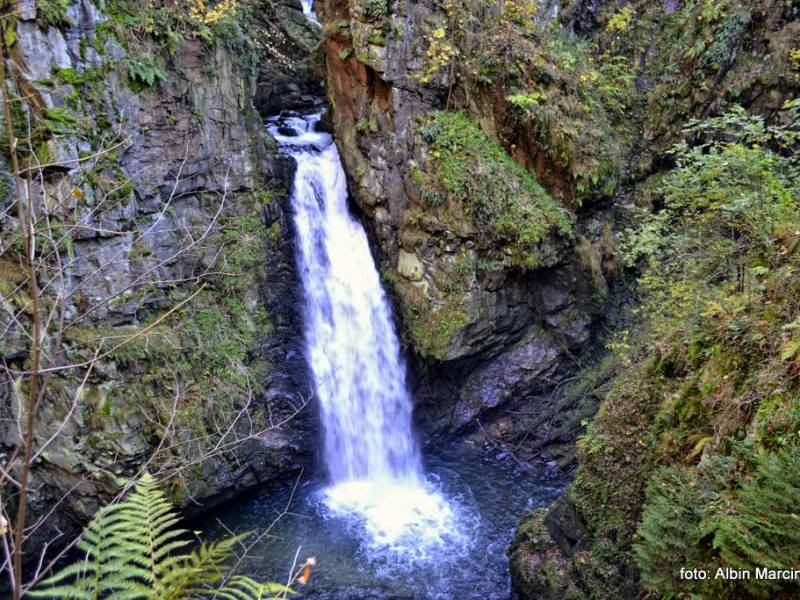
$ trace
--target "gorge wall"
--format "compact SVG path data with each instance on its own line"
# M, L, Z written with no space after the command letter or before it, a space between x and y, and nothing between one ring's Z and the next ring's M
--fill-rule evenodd
M286 202L293 167L266 133L261 114L307 104L321 94L321 75L310 60L320 32L304 18L299 2L259 2L236 22L215 21L204 14L190 14L190 4L114 2L21 2L7 35L7 89L21 165L31 175L22 193L31 194L36 230L58 241L41 240L38 276L50 322L44 334L45 359L51 367L34 434L40 451L31 474L32 549L76 530L143 468L169 481L171 498L187 509L202 508L275 477L284 476L306 465L315 441L310 410L302 408L310 395L299 337L292 234ZM31 312L20 242L8 143L2 159L2 303L0 354L8 370L0 383L0 460L7 461L20 440L25 392L12 373L30 367Z
M579 444L576 481L549 511L538 511L525 520L510 551L515 587L523 598L624 597L650 591L701 589L675 579L678 567L690 558L711 566L723 564L718 552L697 550L702 527L659 526L659 510L688 511L713 497L737 498L748 493L729 477L719 496L678 498L682 484L713 487L716 461L738 461L739 477L765 480L769 453L744 459L733 451L738 440L763 446L765 438L785 440L796 423L789 402L765 400L757 412L749 390L730 391L729 377L744 383L778 379L794 390L790 368L767 375L739 366L720 369L718 344L699 349L686 335L714 337L712 323L669 340L652 337L650 316L637 307L636 269L623 269L617 244L663 203L667 176L684 177L673 144L708 142L715 127L730 134L749 122L796 128L798 84L798 6L787 2L620 1L502 2L318 1L324 24L327 78L333 122L355 200L372 235L385 280L392 291L411 361L420 425L430 435L472 431L477 424L519 457L551 457L568 469L576 458L573 441L600 405L600 412ZM710 594L769 594L753 587L704 587ZM766 312L779 285L777 274L760 301ZM736 356L735 333L728 332L720 343ZM708 130L684 128L726 114ZM747 351L773 362L779 349ZM700 402L692 394L692 381L702 381ZM783 242L781 256L792 254L795 242Z

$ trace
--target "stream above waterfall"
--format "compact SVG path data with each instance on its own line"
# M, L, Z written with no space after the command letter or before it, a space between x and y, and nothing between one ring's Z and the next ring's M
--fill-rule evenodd
M325 504L326 481L324 476L307 476L243 496L218 509L204 519L204 538L224 537L229 532L253 531L251 540L263 535L240 566L240 572L266 580L286 580L296 552L300 563L310 556L316 556L317 564L309 585L298 589L299 595L291 597L324 600L406 599L412 600L507 600L511 594L511 583L506 553L520 518L535 508L549 504L562 492L564 481L558 474L545 472L537 475L521 468L508 456L500 456L467 442L456 442L423 455L423 468L429 483L447 499L470 541L466 546L423 557L412 557L372 546L362 522L344 515L333 515Z

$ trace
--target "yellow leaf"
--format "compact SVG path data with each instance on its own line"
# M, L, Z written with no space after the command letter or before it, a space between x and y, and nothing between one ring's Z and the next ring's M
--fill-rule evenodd
M800 338L795 338L784 344L781 350L781 360L790 360L796 356L800 350Z
M687 457L687 460L691 460L695 458L701 454L704 448L713 438L713 436L705 436L699 440L695 445L692 450Z

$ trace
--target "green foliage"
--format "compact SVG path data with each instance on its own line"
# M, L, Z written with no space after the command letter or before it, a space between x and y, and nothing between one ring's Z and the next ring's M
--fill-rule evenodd
M197 311L193 317L190 332L193 338L194 348L198 361L208 372L212 372L227 368L245 359L249 348L239 338L237 330L231 326L229 315L224 313L219 306L213 305ZM243 311L244 307L237 307Z
M543 93L539 91L532 91L522 94L514 94L507 96L507 100L511 105L523 110L527 110L545 103L548 97Z
M376 133L379 129L378 121L374 118L367 119L363 118L357 122L356 127L357 131L361 133Z
M110 305L134 302L148 312L137 324L102 328L72 326L68 331L68 342L73 353L86 359L92 356L100 340L105 340L103 350L109 350L121 339L131 340L112 352L107 358L120 371L120 376L108 393L107 401L82 407L83 419L141 419L141 436L165 436L173 442L171 451L159 454L157 466L165 469L205 453L217 434L259 390L267 365L259 351L260 341L271 332L266 310L257 304L266 233L260 217L260 202L266 198L266 193L240 193L228 195L225 211L218 217L219 229L205 240L214 250L214 273L204 278L204 284L196 287L194 297L168 316L163 313L187 299L186 287L164 292L145 285L112 301ZM132 268L140 272L153 267L159 259L142 239L131 248L128 257ZM99 430L94 445L116 453L116 444ZM201 202L207 202L206 210L213 213L220 200L215 196L201 196ZM183 493L183 485L192 486L196 475L190 472L186 481L177 482L176 494ZM254 426L263 426L265 416L254 406L252 414ZM201 255L187 251L184 258L199 259ZM208 252L205 245L196 252Z
M613 33L620 33L625 31L629 28L634 15L634 9L630 6L625 6L619 11L613 14L606 24L606 31Z
M106 0L104 8L109 20L98 25L98 33L95 43L96 50L102 54L106 39L112 35L128 52L128 75L137 92L152 87L164 78L159 75L164 73L152 57L157 56L166 57L175 55L186 38L197 38L212 48L216 44L226 45L236 62L245 72L252 73L256 65L261 42L258 38L258 34L264 33L264 23L257 20L250 3L225 2L206 7L204 3L190 1L167 3L143 3L133 0ZM271 47L272 52L278 53L277 48Z
M436 112L421 127L422 138L430 145L431 172L417 177L423 179L422 193L437 191L445 193L451 202L457 203L471 219L478 230L502 245L509 261L513 264L535 268L539 259L539 244L553 233L568 235L572 227L568 213L536 181L533 176L509 157L498 143L487 136L476 123L461 112Z
M634 0L626 4L635 8L636 17L624 33L605 33L602 45L629 56L634 62L646 52L650 58L640 63L642 77L654 85L646 93L647 113L640 113L646 136L655 142L644 152L658 154L674 143L686 119L708 113L709 106L720 107L731 101L741 101L761 86L767 86L779 95L797 89L797 75L792 73L790 51L797 37L797 28L788 5L780 2L713 0L694 0L677 3L674 10L665 11L663 5L643 0ZM763 53L768 46L769 58Z
M51 134L60 134L67 133L73 130L77 122L76 118L62 109L51 107L46 110L44 121L45 126Z
M797 505L800 438L800 387L796 378L800 364L794 345L800 301L800 273L795 265L800 244L800 214L796 154L797 122L774 128L738 109L721 116L689 124L686 134L695 144L675 147L676 167L652 186L654 213L633 212L638 226L628 231L622 244L625 258L641 267L639 323L617 359L619 372L580 446L580 464L570 494L592 534L585 550L573 563L589 586L614 596L637 592L635 582L607 574L614 564L640 572L642 586L651 593L678 596L726 597L730 595L773 597L776 592L796 592L796 584L752 580L735 583L709 579L705 582L679 578L679 567L752 569L759 566L796 567L800 561L796 520L790 507Z
M21 101L11 101L9 104L9 111L11 115L11 123L14 134L18 139L24 136L27 130L27 114ZM6 126L6 120L4 112L0 112L0 127L2 127L3 134L0 138L0 151L6 159L10 158L10 154L11 148L6 134L5 136ZM18 147L17 151L24 149Z
M749 13L739 11L724 16L716 29L712 43L705 49L698 62L701 69L719 69L725 67L729 67L735 56L734 50L739 42L750 19Z
M789 52L789 62L792 69L796 71L800 71L800 49L796 48L792 48Z
M87 181L94 189L96 196L106 201L127 201L133 192L133 182L124 170L118 163L115 155L111 154L103 157L94 164L91 170L88 170L85 176Z
M797 590L797 583L760 580L755 577L757 568L797 568L800 563L800 530L796 508L800 499L800 446L778 452L757 455L752 479L736 472L736 459L729 457L714 457L702 462L696 469L681 467L665 467L651 481L638 533L639 540L634 549L645 588L663 593L681 594L690 591L714 597L723 594L723 585L729 595L738 588L757 598L769 598L781 591ZM751 579L739 583L714 581L689 583L680 579L679 570L687 566L714 571L719 567L751 571Z
M797 508L800 504L800 445L773 454L765 454L758 457L754 478L744 481L730 510L716 512L710 519L710 526L706 529L713 529L713 547L725 563L734 567L752 570L756 567L783 568L789 567L800 568L800 517L797 513ZM753 582L748 586L753 590L773 587L768 583Z
M30 597L74 599L123 598L134 600L184 600L214 597L232 600L260 600L291 592L291 588L273 583L260 583L249 578L230 574L224 566L233 549L245 536L238 536L211 543L203 543L195 550L187 551L192 544L187 531L176 528L180 518L152 477L146 473L136 484L134 490L124 501L106 506L97 513L78 541L77 547L86 554L84 559L69 565L42 583L38 589L29 593Z
M375 21L380 20L386 17L388 13L388 7L387 0L360 0L361 6L361 11L367 20Z
M517 108L522 124L531 128L539 145L554 163L566 169L573 178L579 199L596 192L609 196L617 186L623 151L620 143L624 137L624 116L633 99L633 73L628 59L622 56L599 54L587 43L569 38L558 29L546 32L541 43L530 45L527 55L518 59L521 66L511 76L513 88L521 91L507 97L509 102Z
M166 74L161 67L148 57L143 57L135 59L129 59L127 66L127 73L129 82L135 87L140 88L144 87L153 88L158 83L166 79Z
M13 84L7 83L10 87L9 94L9 111L11 115L11 124L14 135L17 139L16 150L17 156L22 166L27 166L32 162L47 163L47 143L54 132L74 123L74 119L62 109L56 108L44 109L40 111L30 106L22 100L21 93ZM5 133L6 129L4 112L0 112L0 125L3 133L0 137L0 152L5 159L10 159L10 145Z
M674 148L678 168L664 180L658 191L664 205L660 211L643 217L637 230L629 229L621 245L629 265L641 260L647 265L641 281L650 298L645 307L649 315L669 320L718 296L719 284L733 284L738 291L758 289L760 276L784 258L775 242L792 239L800 223L797 212L800 193L797 162L770 149L771 144L790 148L796 141L796 128L766 128L760 118L748 118L741 109L704 123L690 123L686 133L711 137L711 141L690 148L684 144Z
M647 501L637 533L640 541L633 547L644 587L656 589L667 595L677 593L680 588L679 573L681 568L703 568L707 566L702 557L701 540L707 534L701 525L713 502L719 500L719 494L709 486L707 481L697 479L692 470L685 467L674 466L662 468L649 484L647 492Z
M442 306L430 307L428 302L407 303L405 313L408 330L415 348L420 355L435 358L440 360L444 358L450 342L454 335L470 321L466 311L453 297Z
M37 0L36 4L37 16L37 20L46 27L51 26L55 27L64 26L70 26L73 24L68 14L68 10L70 4L69 0Z
M453 336L469 323L469 314L456 295L459 290L449 290L442 303L434 303L424 296L421 290L393 272L387 271L383 273L383 280L393 287L394 291L402 300L401 304L403 321L404 341L420 356L434 358L440 360L444 359Z
M521 147L540 149L555 168L571 179L568 195L581 200L593 196L612 194L619 182L624 155L624 141L630 136L626 111L634 102L633 71L629 58L603 51L561 29L555 21L536 19L539 3L529 0L507 0L499 10L496 4L467 0L456 0L442 4L444 23L436 21L426 35L428 46L425 61L416 77L422 83L446 81L452 88L466 86L466 97L481 97L488 89L499 90L515 110L508 116L514 120L503 132ZM559 172L554 178L564 178Z
M640 268L640 307L623 340L614 342L616 375L604 396L600 410L579 443L579 466L568 494L588 532L577 551L567 560L576 580L598 597L624 597L642 594L669 597L788 597L798 592L796 583L759 580L680 580L680 567L715 570L719 567L746 569L773 565L796 569L800 562L796 518L800 464L800 362L796 346L800 308L800 272L797 268L800 232L796 121L773 127L736 109L726 114L690 124L686 132L689 142L675 148L676 168L639 188L633 197L656 212L634 210L622 247L626 259ZM553 566L546 560L534 570L544 573Z

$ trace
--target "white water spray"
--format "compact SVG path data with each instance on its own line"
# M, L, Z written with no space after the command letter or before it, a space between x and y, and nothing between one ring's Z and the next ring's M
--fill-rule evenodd
M273 136L297 162L292 199L297 237L297 260L305 294L305 345L321 410L324 433L324 451L331 482L325 493L325 505L332 516L355 517L365 532L368 546L388 550L415 558L432 556L449 546L451 550L458 531L455 515L445 499L424 481L418 449L411 428L412 402L405 383L405 371L386 296L371 256L365 232L348 212L346 181L337 149L330 136L316 130L321 114L275 118L268 125Z

